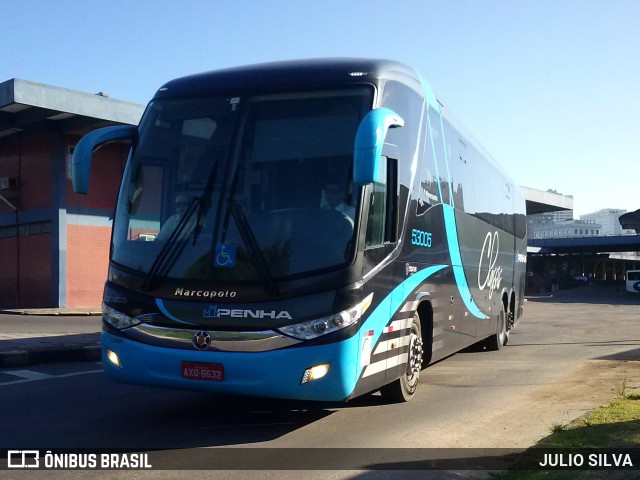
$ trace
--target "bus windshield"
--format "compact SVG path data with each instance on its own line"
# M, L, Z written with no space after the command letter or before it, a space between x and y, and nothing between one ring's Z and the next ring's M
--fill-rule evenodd
M254 96L241 96L158 98L150 104L140 125L139 135L124 173L113 228L113 261L147 279L167 278L177 280L262 281L272 286L274 279L340 266L353 261L360 192L351 182L354 139L359 122L373 102L373 87L356 86L338 90Z

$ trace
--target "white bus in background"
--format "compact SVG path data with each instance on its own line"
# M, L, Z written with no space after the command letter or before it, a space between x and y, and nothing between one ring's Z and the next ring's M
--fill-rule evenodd
M626 273L626 292L640 293L640 270L628 270Z

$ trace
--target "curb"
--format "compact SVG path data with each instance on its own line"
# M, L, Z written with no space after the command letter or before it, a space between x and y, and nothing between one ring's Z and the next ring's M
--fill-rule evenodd
M101 359L101 345L92 345L86 346L62 348L54 348L34 350L12 350L0 353L0 368L15 367L21 367L46 363L74 362L87 361L97 361Z
M42 316L95 316L102 315L102 312L98 310L75 310L53 309L0 309L0 314L9 315L19 315Z

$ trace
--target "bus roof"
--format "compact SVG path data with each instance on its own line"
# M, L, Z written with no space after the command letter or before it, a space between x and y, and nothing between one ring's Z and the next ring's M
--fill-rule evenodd
M242 91L259 91L279 89L283 90L301 87L333 85L349 83L362 83L366 81L374 83L380 78L395 79L407 84L420 91L420 83L415 71L406 65L395 61L352 58L339 58L335 59L316 59L273 62L223 69L187 76L170 81L159 89L155 97L207 94L227 92L232 93Z

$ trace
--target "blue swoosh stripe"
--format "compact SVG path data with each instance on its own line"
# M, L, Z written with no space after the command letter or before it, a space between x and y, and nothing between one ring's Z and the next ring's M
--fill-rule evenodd
M386 326L394 312L398 310L404 303L409 294L425 280L432 275L448 266L446 265L435 265L423 269L415 273L394 288L376 307L371 313L365 322L365 328L374 330L374 334L372 340L372 344L375 345L382 333L384 327Z
M160 310L164 315L172 320L183 324L192 325L196 325L196 324L189 322L187 322L176 317L171 313L165 307L162 299L156 298L155 300L156 304Z
M442 206L444 215L445 228L449 251L455 280L461 297L468 310L476 317L483 319L488 318L478 307L474 301L471 294L462 265L462 261L460 253L459 244L455 219L455 211L452 206L443 204Z

